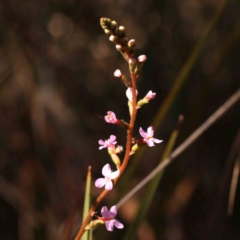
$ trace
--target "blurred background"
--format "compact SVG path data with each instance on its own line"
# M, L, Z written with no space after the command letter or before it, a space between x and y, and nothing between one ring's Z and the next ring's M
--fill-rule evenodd
M101 176L101 168L110 161L107 151L98 151L98 139L109 139L110 134L116 135L119 144L125 146L126 132L122 129L106 123L102 118L108 110L114 111L119 119L129 120L125 86L112 75L116 68L128 76L128 66L100 27L99 21L101 17L108 17L126 27L128 37L136 40L136 57L144 53L147 57L138 82L139 99L144 97L149 90L157 93L156 99L139 110L134 132L134 137L139 137L138 130L140 126L145 130L151 125L182 68L196 45L201 39L209 23L222 2L226 2L195 60L190 62L189 73L173 98L173 103L168 109L155 133L155 137L165 141L153 148L146 148L133 174L124 190L120 188L120 181L99 208L104 205L110 206L112 200L121 191L123 196L145 176L156 167L180 114L185 116L176 145L180 144L240 87L240 73L239 69L240 55L240 0L153 0L145 1L109 0L89 1L81 0L1 0L0 5L0 240L61 239L65 224L74 218L68 239L73 239L81 223L85 183L88 166L92 166L93 181ZM240 103L231 109L166 169L145 219L142 223L135 239L165 239L169 240L192 239L240 239L240 185L237 184L235 199L231 204L232 211L227 214L229 196L233 167L240 150ZM146 189L144 188L119 209L118 219L125 224L124 230L117 230L107 235L100 235L102 230L106 234L104 227L97 229L94 239L122 239L137 211L141 197ZM93 199L102 191L92 187Z

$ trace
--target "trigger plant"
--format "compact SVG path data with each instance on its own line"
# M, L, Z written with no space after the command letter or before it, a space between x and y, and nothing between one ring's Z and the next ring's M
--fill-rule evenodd
M144 105L148 103L155 98L156 93L150 90L143 99L137 100L138 93L137 86L137 79L140 75L140 71L146 61L147 58L144 54L134 58L136 41L127 37L125 26L118 26L117 22L108 18L100 18L100 24L106 35L109 35L109 40L114 44L117 51L119 51L128 65L129 71L128 76L119 69L116 69L113 74L117 79L123 83L122 91L126 91L126 107L128 107L129 113L129 122L124 121L117 118L114 112L115 109L106 109L107 115L105 115L104 119L106 123L124 127L126 136L125 153L121 159L119 154L124 150L122 146L117 145L117 137L113 134L106 140L98 140L99 150L107 150L110 162L103 166L102 171L103 178L98 178L95 182L95 187L104 189L90 209L88 214L79 230L75 240L80 240L84 232L94 228L99 225L105 224L108 231L113 231L115 227L122 230L125 226L119 221L115 219L117 212L117 207L115 206L111 207L109 212L107 206L102 207L101 212L102 216L100 218L95 212L98 206L107 194L112 190L126 168L130 158L142 145L146 145L152 147L162 142L163 141L153 137L154 133L153 127L148 127L146 132L140 127L139 132L141 137L137 136L132 136L138 110ZM113 169L110 165L111 161L115 166ZM117 98L115 102L119 101Z

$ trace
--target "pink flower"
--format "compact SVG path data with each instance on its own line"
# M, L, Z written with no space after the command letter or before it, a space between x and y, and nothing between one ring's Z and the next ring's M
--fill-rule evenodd
M99 147L99 151L100 150L104 148L109 148L114 147L115 144L116 146L117 141L114 140L116 140L116 136L112 135L111 135L109 139L104 141L103 140L99 140L98 143L101 145L103 145Z
M114 76L118 78L122 78L122 74L120 70L118 68L116 71L115 69Z
M146 55L142 55L138 57L138 62L142 63L146 61Z
M150 100L154 99L156 95L156 93L154 93L151 91L149 91L145 97L145 99Z
M116 117L115 113L111 111L108 111L106 116L104 118L107 123L115 124L119 124L120 122Z
M144 130L140 127L139 131L140 135L144 138L143 141L147 143L149 147L155 146L154 143L155 141L155 143L159 143L163 141L155 138L153 138L154 132L153 128L152 127L151 125L149 128L148 126L147 132L143 131Z
M112 206L109 212L106 206L104 206L103 208L102 206L101 212L102 216L101 220L105 221L106 225L106 229L109 231L113 231L114 227L114 226L120 229L124 228L124 225L120 222L118 220L114 219L116 217L117 213L117 208L116 206Z
M111 180L116 178L116 176L117 178L120 172L119 170L112 172L111 168L109 164L106 164L102 169L102 173L105 178L100 178L95 181L95 186L98 188L100 188L104 186L105 184L105 189L107 190L111 190L113 188L113 184Z
M128 88L126 92L126 95L130 102L132 102L132 88ZM136 89L136 97L138 95L138 91Z

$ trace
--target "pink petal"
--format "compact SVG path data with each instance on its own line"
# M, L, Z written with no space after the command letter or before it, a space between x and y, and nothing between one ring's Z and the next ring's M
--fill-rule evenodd
M114 179L118 177L120 173L120 172L118 169L117 171L111 172L110 176L109 177L110 179Z
M114 225L113 221L107 221L106 224L106 229L109 231L113 231L114 227Z
M108 117L109 116L105 116L104 118L107 123L110 123L111 122Z
M130 102L131 100L132 102L132 89L130 88L128 88L126 92L126 95Z
M107 180L105 185L105 189L110 190L112 190L113 186L113 184L111 180Z
M116 217L115 216L115 214L109 211L108 210L106 206L102 208L101 211L102 216L107 219L112 218Z
M108 218L112 218L111 219L115 218L116 214L110 211L108 213Z
M117 207L116 206L112 206L110 209L110 212L114 214L113 216L114 218L117 214Z
M111 168L109 164L106 164L102 169L102 175L106 177L108 177L111 173L111 171L112 173Z
M100 146L99 149L100 150L107 147L103 146Z
M152 140L156 143L160 143L164 140L155 139L157 138L152 138Z
M95 181L95 185L97 188L101 188L106 184L106 180L104 178L100 178Z
M106 143L102 140L100 140L97 142L101 145L104 145Z
M151 147L155 146L153 141L151 140L153 139L150 139L146 141L149 147Z
M111 143L112 142L116 140L116 136L115 135L111 135L110 138Z
M114 112L110 111L107 112L108 115L111 115L112 118L116 118L116 116Z
M115 228L116 226L119 230L120 229L124 228L124 225L120 222L118 220L114 219L113 221L112 219L114 226L115 224Z
M128 88L126 92L126 95L130 102L132 102L132 88ZM138 91L136 89L136 97L138 95Z
M109 218L109 212L106 206L104 206L103 208L102 206L101 213L104 218Z
M152 126L150 126L150 128L149 126L147 130L148 136L149 137L150 136L151 138L154 134L154 131Z
M140 127L139 131L140 135L144 138L147 137L147 133Z
M157 93L153 93L152 91L149 91L145 97L147 100L151 100L155 98L156 94Z

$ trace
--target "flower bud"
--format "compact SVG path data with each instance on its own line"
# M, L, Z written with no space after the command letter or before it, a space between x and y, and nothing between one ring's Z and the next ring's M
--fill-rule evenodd
M150 100L154 99L156 95L157 94L151 91L149 91L145 97L139 101L138 100L137 107L139 108L145 104L148 104Z
M125 27L123 26L119 26L119 31L124 32L125 31Z
M109 38L110 41L113 42L116 40L115 36L113 35L112 34Z
M145 99L150 100L154 99L156 95L157 94L151 91L149 91L145 97Z
M118 28L120 35L121 33L121 37L125 37L126 33L125 31L125 27L121 26ZM124 40L123 39L123 41L124 41Z
M136 40L132 39L128 42L128 47L131 48L135 46L135 41Z
M111 30L107 29L104 29L105 34L111 34Z
M146 55L142 55L138 57L138 62L142 63L146 61Z
M115 69L114 76L118 78L122 78L122 74L120 70L118 68L116 71Z
M111 26L112 30L114 28L116 28L117 24L117 22L115 21L111 21Z
M120 120L117 119L115 113L111 111L108 111L106 116L104 118L107 123L115 124L120 125L121 124Z
M116 44L116 48L119 52L120 51L122 50L122 46L120 44Z

